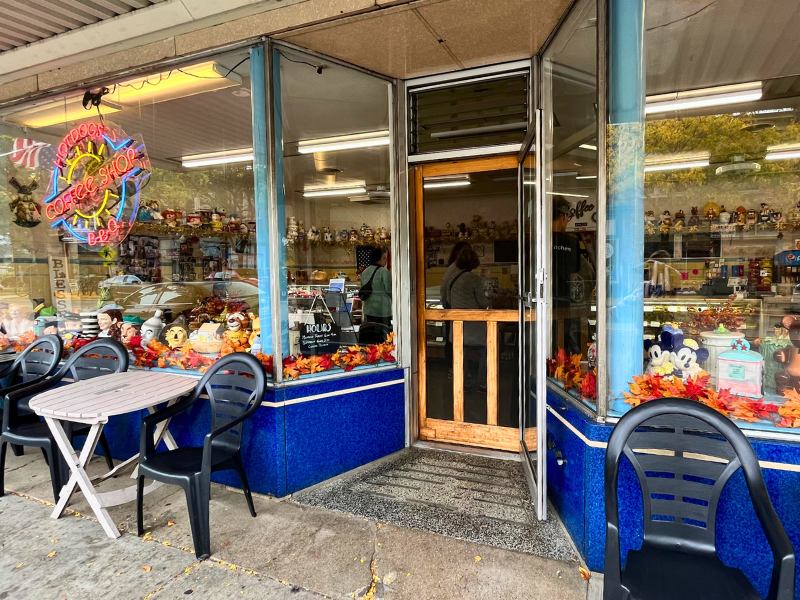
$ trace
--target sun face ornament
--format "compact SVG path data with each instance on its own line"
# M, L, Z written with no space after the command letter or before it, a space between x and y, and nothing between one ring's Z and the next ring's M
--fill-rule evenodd
M82 123L70 130L58 146L55 161L51 171L49 192L43 200L44 213L51 227L61 229L66 238L90 248L119 244L127 236L137 217L141 203L140 192L150 177L150 163L143 141L127 134L118 126L106 121Z

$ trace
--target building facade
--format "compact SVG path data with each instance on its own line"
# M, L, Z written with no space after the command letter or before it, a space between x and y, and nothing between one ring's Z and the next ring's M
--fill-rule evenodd
M242 2L225 14L201 1L185 16L167 0L113 14L89 2L66 15L60 8L37 25L33 12L20 13L0 40L0 296L4 346L18 349L46 331L58 331L74 349L98 334L116 336L128 346L137 367L197 374L228 351L254 352L271 375L268 396L246 435L246 463L253 489L281 497L419 442L520 452L541 519L554 507L590 568L602 572L604 528L602 460L613 423L632 406L661 396L685 396L712 406L742 425L759 455L773 500L794 542L800 541L800 520L792 509L798 497L800 402L800 302L796 282L800 259L800 132L796 89L800 59L792 35L800 21L795 1L775 0L768 9L734 0L703 5L645 0L380 2L375 0ZM724 561L741 566L763 592L768 587L771 556L755 517L742 516L744 483L734 479L722 501L718 528ZM138 444L137 421L120 419L108 425L114 453L129 456ZM205 417L200 411L176 424L178 443L190 443ZM638 514L638 488L627 474L620 485L630 514ZM624 544L635 547L642 523L632 523Z

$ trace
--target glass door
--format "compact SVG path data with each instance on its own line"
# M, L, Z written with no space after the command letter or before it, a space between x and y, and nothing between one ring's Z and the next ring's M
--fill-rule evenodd
M539 519L546 519L546 451L544 444L546 439L545 340L539 338L546 330L538 325L546 311L544 309L545 271L542 266L544 232L539 230L541 226L542 203L538 192L536 142L536 132L540 132L540 113L536 112L537 121L533 133L527 137L519 160L519 199L521 228L520 247L520 284L522 292L520 298L520 333L522 341L520 367L520 450L527 479Z
M420 439L455 443L517 452L519 448L520 349L518 199L518 159L512 155L422 165L415 169L417 267L418 357Z

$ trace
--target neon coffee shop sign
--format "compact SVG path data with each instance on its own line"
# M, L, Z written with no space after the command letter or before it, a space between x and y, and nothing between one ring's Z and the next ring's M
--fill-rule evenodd
M136 219L140 204L140 192L150 176L150 163L143 143L126 133L118 126L105 122L90 122L77 125L65 135L58 147L52 172L49 195L44 199L44 213L53 228L60 228L68 238L92 248L119 244L128 234Z

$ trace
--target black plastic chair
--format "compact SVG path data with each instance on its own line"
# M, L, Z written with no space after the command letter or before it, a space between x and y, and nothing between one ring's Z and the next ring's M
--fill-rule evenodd
M242 424L261 405L266 385L266 378L261 364L252 354L234 353L226 356L213 365L200 381L192 395L177 403L144 418L141 433L139 473L137 484L137 535L143 535L143 497L144 479L147 478L182 487L186 495L195 552L198 558L207 558L210 554L209 508L210 494L210 478L212 471L235 470L240 477L250 513L255 518L256 513L241 457L241 444ZM211 432L205 435L203 447L184 447L163 452L155 451L154 436L156 425L190 408L201 396L208 399L211 411Z
M0 375L3 380L3 385L0 389L0 398L4 398L9 393L39 382L53 375L58 368L63 348L63 341L58 335L47 335L37 339L32 343L10 363L5 364ZM15 445L11 447L18 457L24 453L21 446ZM34 415L25 407L20 407L20 413ZM5 446L0 447L0 453L5 453ZM0 465L4 459L4 454L0 459Z
M722 563L716 552L715 539L716 509L723 489L733 474L741 468L755 510L773 552L774 564L768 600L790 600L794 598L795 558L794 550L769 498L757 459L745 435L727 417L694 401L672 398L649 402L633 409L618 422L609 440L605 461L606 537L604 600L756 599L760 597L743 573ZM641 549L628 551L625 569L620 569L619 519L617 494L619 469L623 455L630 461L638 478L642 493L644 534Z
M112 339L101 339L90 343L75 352L52 377L39 381L7 394L4 401L2 432L0 436L0 496L4 494L3 481L5 450L6 444L41 448L50 469L52 487L56 503L61 489L65 483L66 467L47 425L32 413L27 412L28 401L35 395L72 382L127 370L129 360L127 351L120 343ZM67 423L66 432L70 439L88 433L90 425ZM107 465L112 469L113 463L107 439L101 434L100 443L104 451Z

